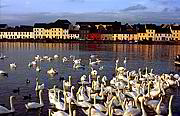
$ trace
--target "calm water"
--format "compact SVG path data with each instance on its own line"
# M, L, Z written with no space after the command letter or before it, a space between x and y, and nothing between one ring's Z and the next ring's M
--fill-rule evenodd
M161 74L164 73L174 72L179 74L180 68L174 66L173 62L173 58L178 54L180 54L180 46L176 45L138 45L116 44L89 44L65 43L28 43L0 43L0 52L9 57L8 58L0 61L0 70L4 70L8 72L9 76L7 77L0 77L0 104L5 104L6 107L10 108L9 103L9 96L13 95L16 96L16 101L15 99L14 104L16 111L15 116L48 116L48 106L49 108L48 100L47 89L52 88L55 83L60 88L62 88L62 82L58 80L60 76L65 76L66 79L68 79L68 75L72 75L73 86L74 84L77 88L77 82L79 81L79 77L85 74L89 74L90 70L88 66L89 58L90 54L97 54L98 58L102 60L101 66L105 66L103 70L98 72L101 76L106 75L111 80L113 72L115 65L115 61L118 57L120 60L119 66L123 66L123 61L124 57L127 57L127 68L130 70L138 70L138 68L143 68L147 67L149 68L153 68L155 73ZM46 89L43 93L43 100L46 106L40 111L34 111L26 112L24 104L28 102L28 100L23 100L23 96L30 94L32 95L32 101L40 102L36 96L35 87L35 78L38 77L41 83L45 83L45 89ZM36 73L35 69L31 68L28 68L28 63L38 54L41 56L45 55L52 56L57 54L61 57L57 60L53 60L52 62L46 61L40 62L39 64L42 70L40 73ZM64 56L68 57L72 55L82 59L82 62L85 66L85 70L72 70L72 62L61 63ZM173 114L176 116L180 115L180 100L178 88L170 90L170 93L174 94L175 96L173 100ZM48 76L46 72L50 67L56 68L59 73L54 77ZM17 64L17 69L13 70L9 68L9 64L14 62ZM19 86L20 90L19 96L17 93L13 93L13 89L17 89ZM28 79L32 82L30 84L26 84L26 79Z

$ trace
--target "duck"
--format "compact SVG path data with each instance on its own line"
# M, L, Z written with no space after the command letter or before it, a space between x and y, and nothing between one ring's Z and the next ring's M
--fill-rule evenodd
M0 114L9 114L15 112L15 108L13 106L13 98L15 98L15 96L10 96L10 105L11 109L10 110L5 107L0 105Z
M43 107L44 105L42 98L42 90L39 91L39 96L40 102L39 103L35 102L29 102L26 104L25 105L26 109L28 110L33 109L37 109Z
M11 63L10 66L10 68L16 68L16 66L17 68L16 63Z

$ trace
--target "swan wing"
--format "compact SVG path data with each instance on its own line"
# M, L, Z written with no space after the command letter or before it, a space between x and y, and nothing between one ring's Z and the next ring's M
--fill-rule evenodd
M4 114L12 112L6 108L2 106L0 106L0 114Z
M54 112L53 116L69 116L66 112L60 111L56 112Z
M97 110L102 111L106 111L107 110L106 107L105 107L101 104L95 104L94 106Z
M32 103L25 104L26 108L29 109L36 109L42 107L44 105L34 102L30 102Z
M60 110L65 110L64 105L64 103L62 102L56 102L55 105L56 108Z

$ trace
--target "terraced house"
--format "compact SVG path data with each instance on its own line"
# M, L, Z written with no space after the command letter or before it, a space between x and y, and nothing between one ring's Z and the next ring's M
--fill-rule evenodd
M69 34L68 36L69 30L69 28L71 24L68 20L57 20L56 22L45 24L47 23L35 23L34 26L33 30L34 34L34 38L37 39L69 39Z
M21 27L15 26L17 27L13 27L1 28L0 31L0 39L32 39L34 38L33 31L33 27L31 26L19 26Z

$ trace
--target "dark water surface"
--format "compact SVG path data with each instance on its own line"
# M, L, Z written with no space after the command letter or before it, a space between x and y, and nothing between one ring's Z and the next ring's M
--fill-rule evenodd
M154 73L160 74L165 73L174 72L179 74L180 68L174 66L173 61L174 57L178 54L180 54L180 46L176 45L148 45L114 44L89 44L67 43L9 43L3 42L5 43L0 43L0 53L1 53L9 57L3 60L0 60L0 70L4 70L8 72L9 76L7 77L0 77L0 104L3 104L10 109L9 102L9 96L13 95L16 96L16 100L14 102L14 106L16 110L15 116L48 116L48 112L49 104L47 90L48 88L52 88L55 83L59 88L62 88L62 81L59 81L59 77L64 76L67 80L69 75L71 75L73 84L77 87L77 83L80 79L80 77L84 74L88 75L91 70L88 66L89 59L91 54L97 54L98 58L102 60L101 66L105 66L103 70L98 72L101 76L106 75L111 80L115 65L115 61L118 57L120 60L119 66L123 66L124 57L127 57L127 68L130 70L138 70L138 68L144 68L146 67L154 69ZM36 96L35 87L35 78L38 77L41 83L45 83L45 90L43 93L43 99L45 106L41 111L31 111L27 112L24 104L28 102L28 100L23 100L23 96L30 94L33 96L31 101L35 101L40 102ZM28 63L38 54L41 56L45 55L52 56L56 54L60 56L60 58L56 60L50 61L45 61L38 63L41 67L42 71L39 73L36 72L34 68L28 68ZM63 63L61 59L65 56L68 57L72 55L82 59L82 62L85 66L85 70L72 70L72 62ZM170 94L174 94L175 96L173 100L173 116L180 116L180 92L177 87L177 89L170 90ZM58 74L54 77L49 76L46 72L51 67L57 68ZM14 70L10 69L9 64L14 62L17 64L17 68ZM13 90L19 88L21 89L19 93L13 93ZM26 84L26 79L32 81L28 84Z

